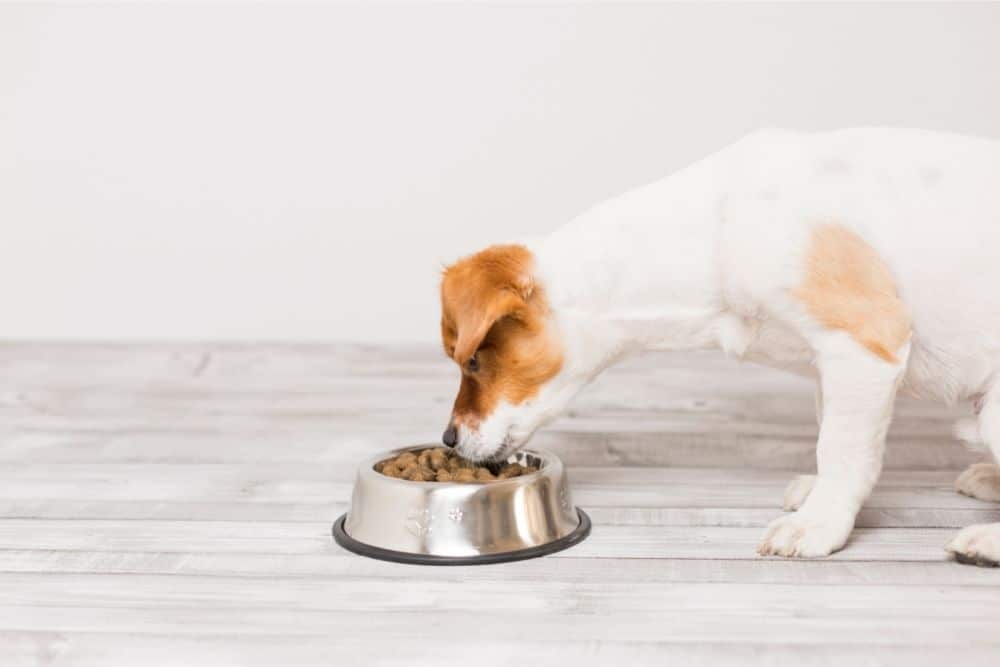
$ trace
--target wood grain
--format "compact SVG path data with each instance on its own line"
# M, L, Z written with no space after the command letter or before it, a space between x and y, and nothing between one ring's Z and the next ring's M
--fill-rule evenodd
M827 560L803 561L760 559L753 554L764 525L779 514L782 491L792 476L815 468L812 382L711 355L649 354L612 369L581 396L570 413L538 436L534 444L556 451L567 463L575 500L595 520L592 537L573 549L542 559L487 567L427 568L366 560L339 549L329 538L330 522L347 510L356 463L377 451L438 437L458 380L451 364L432 346L113 344L0 344L0 665L234 665L607 664L864 664L991 664L1000 650L1000 571L961 566L947 559L943 546L959 526L1000 519L1000 507L954 493L954 477L979 456L953 442L950 423L970 409L899 400L883 476L847 548Z

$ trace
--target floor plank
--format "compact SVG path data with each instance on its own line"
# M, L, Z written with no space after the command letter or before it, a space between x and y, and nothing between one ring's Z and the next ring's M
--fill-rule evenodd
M292 577L327 580L365 578L405 582L481 583L485 586L500 586L509 581L541 581L586 582L610 577L616 582L635 584L688 582L725 583L833 584L924 585L929 582L944 586L977 586L994 587L1000 584L1000 571L959 566L942 558L924 561L824 559L816 560L673 558L666 557L618 559L578 557L547 558L483 567L428 568L359 558L340 550L313 554L205 552L188 551L172 552L105 550L0 550L0 573L192 575L253 578Z
M490 664L686 664L939 664L946 659L988 665L1000 650L1000 571L958 565L947 558L942 546L961 525L1000 520L1000 507L955 494L956 474L982 457L952 442L952 422L970 409L899 400L882 480L862 511L848 548L828 559L805 561L757 558L753 550L767 522L779 515L782 491L793 475L813 471L816 430L810 381L708 355L650 354L612 369L582 395L568 415L538 435L533 445L553 450L567 463L575 502L590 512L595 530L584 544L546 558L487 567L429 568L367 560L341 550L329 537L330 521L347 510L357 463L386 448L437 438L455 389L455 370L433 346L146 344L148 345L0 343L0 665L331 664L345 665Z
M478 637L497 631L518 641L545 641L557 637L568 643L599 639L615 641L761 643L774 636L780 644L840 644L869 647L869 654L902 645L912 647L915 637L921 646L952 646L958 654L968 645L990 646L997 651L996 619L969 611L957 616L907 613L916 607L932 609L947 596L943 591L939 596L923 596L882 607L875 601L858 601L845 606L830 606L803 597L799 605L771 607L766 595L751 607L739 606L727 611L701 604L702 597L694 597L683 604L636 611L571 614L552 609L500 611L480 610L382 610L378 613L316 609L298 604L285 608L216 608L195 604L179 607L154 602L128 607L77 607L38 605L0 606L0 625L12 631L40 632L45 631L173 634L270 636L276 633L290 637L338 636L370 639L373 654L391 640L393 646L423 641L447 642L456 637ZM702 596L719 595L720 591L704 590Z
M312 637L306 643L298 637L250 636L242 634L205 636L175 633L170 635L69 632L0 632L0 644L6 647L6 665L71 664L81 667L106 667L124 658L132 665L179 664L178 656L198 656L200 663L268 667L276 665L330 666L334 655L336 665L346 667L362 666L409 667L415 664L453 663L522 666L529 655L532 667L564 667L568 664L661 664L666 655L672 663L695 667L705 666L763 664L792 664L807 667L830 667L848 664L874 664L871 647L828 644L726 643L659 640L643 641L619 641L597 638L578 641L508 639L482 635L473 639L452 636L442 640L426 639L408 643L404 649L373 647L371 639ZM961 656L968 665L987 665L996 655L992 646L891 646L891 656L909 667L937 666ZM776 654L785 660L778 663Z

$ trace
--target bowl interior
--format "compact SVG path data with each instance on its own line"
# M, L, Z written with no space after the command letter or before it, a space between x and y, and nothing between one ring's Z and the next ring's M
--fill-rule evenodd
M522 483L544 472L553 461L551 455L546 456L527 450L520 450L509 455L501 461L494 461L491 465L500 466L504 464L517 463L523 466L532 466L537 468L537 472L524 474L505 479L492 480L487 482L477 482L481 485L494 485L521 480ZM389 477L378 472L375 467L378 463L395 457L405 452L439 448L439 445L425 444L398 448L371 460L368 466L373 472L381 477L402 483L424 485L455 485L470 486L478 483L464 482L413 481L395 477ZM490 466L484 463L476 465Z

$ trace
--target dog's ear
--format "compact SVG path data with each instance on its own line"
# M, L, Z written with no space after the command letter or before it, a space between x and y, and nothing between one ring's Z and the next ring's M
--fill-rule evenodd
M456 314L457 337L453 357L457 363L464 364L475 353L494 324L502 318L515 315L523 305L522 299L512 292L502 291L498 294L488 296L484 295L481 301L459 310Z
M493 246L477 254L463 259L445 270L441 285L442 313L442 331L445 341L454 340L453 348L447 351L458 364L464 364L474 353L495 323L506 317L517 317L522 309L526 307L536 288L530 273L531 255L523 246Z

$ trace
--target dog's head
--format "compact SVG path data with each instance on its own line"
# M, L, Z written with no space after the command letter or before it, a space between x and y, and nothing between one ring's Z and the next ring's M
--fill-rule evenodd
M524 445L538 426L553 416L561 406L551 390L563 366L563 348L542 286L534 277L532 253L522 245L492 246L445 269L441 285L442 312L441 329L445 352L461 368L461 383L443 442L464 457L474 460L496 459L505 456Z

